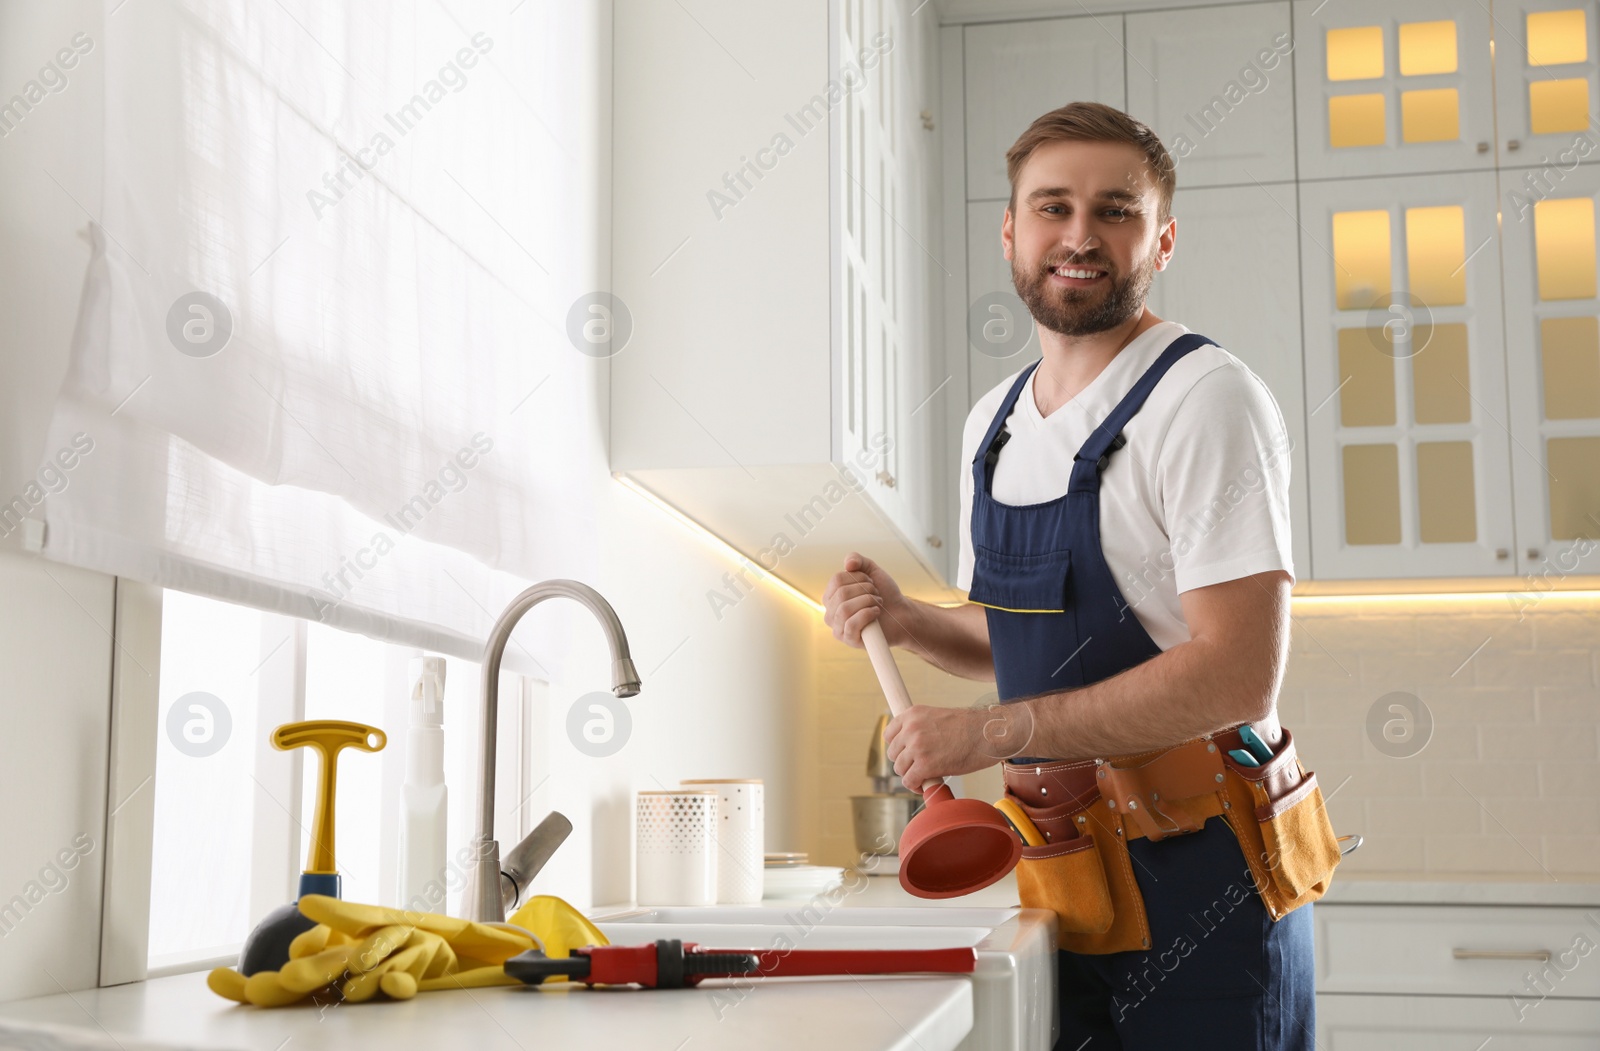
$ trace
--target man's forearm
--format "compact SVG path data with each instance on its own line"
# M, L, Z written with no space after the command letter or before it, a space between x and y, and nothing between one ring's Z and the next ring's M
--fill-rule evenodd
M1027 709L1009 714L1014 721L1029 720L1032 726L1015 726L1016 740L1028 740L1021 754L1077 759L1122 755L1168 747L1207 733L1267 718L1273 711L1278 680L1269 652L1255 660L1241 659L1236 648L1224 654L1207 641L1197 639L1180 644L1113 677L1082 688L1044 695L1009 706Z
M994 681L995 673L989 641L986 616L982 607L970 604L953 607L943 607L915 600L907 600L909 606L884 611L885 627L892 641L952 675L979 681Z

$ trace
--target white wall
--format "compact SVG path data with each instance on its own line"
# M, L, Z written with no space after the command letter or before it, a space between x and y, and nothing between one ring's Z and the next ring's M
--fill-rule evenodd
M0 804L0 999L92 987L97 976L106 801L114 583L110 577L39 562L16 552L19 530L0 545ZM103 49L95 47L66 72L66 84L46 96L0 139L0 370L0 505L23 497L44 455L44 432L65 365L88 249L79 236L89 217L73 199L99 187ZM86 2L0 5L0 105L9 100L80 31L99 44L102 6Z

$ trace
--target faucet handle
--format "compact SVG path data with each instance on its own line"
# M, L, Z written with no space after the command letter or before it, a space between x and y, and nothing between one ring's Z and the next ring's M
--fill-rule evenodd
M504 914L510 915L534 878L574 829L571 822L559 812L552 811L519 843L508 852L501 865L501 891Z

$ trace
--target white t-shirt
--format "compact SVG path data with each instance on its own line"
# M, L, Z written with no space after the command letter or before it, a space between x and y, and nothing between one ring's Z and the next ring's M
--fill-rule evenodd
M1178 360L1123 429L1128 444L1113 453L1101 477L1100 514L1103 555L1127 603L1155 643L1164 650L1191 638L1178 597L1181 592L1277 569L1293 574L1288 492L1290 442L1280 410L1264 383L1234 356L1217 346L1203 345ZM1002 504L1023 505L1053 500L1066 493L1076 452L1169 344L1189 329L1174 322L1160 322L1131 341L1080 394L1045 418L1038 411L1030 375L1006 424L1011 434L995 469L991 494ZM977 401L965 423L960 482L961 497L959 587L970 590L974 563L971 538L972 464L978 446L1016 377L1016 372Z

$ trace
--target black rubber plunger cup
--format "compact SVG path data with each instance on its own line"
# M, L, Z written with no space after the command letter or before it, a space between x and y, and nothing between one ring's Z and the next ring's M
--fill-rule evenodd
M923 784L924 806L909 823L901 836L899 879L903 888L915 896L933 899L954 897L972 893L996 882L1012 871L1021 857L1023 843L997 809L982 800L955 798L949 787L939 778ZM880 626L875 620L862 631L862 639L893 714L897 717L913 705Z

